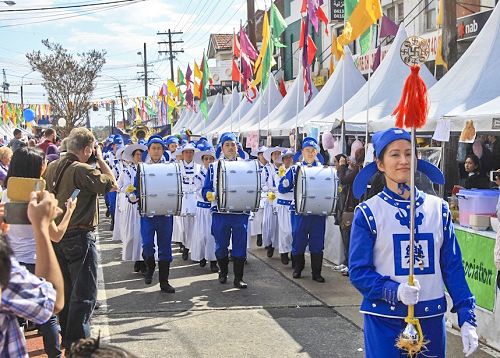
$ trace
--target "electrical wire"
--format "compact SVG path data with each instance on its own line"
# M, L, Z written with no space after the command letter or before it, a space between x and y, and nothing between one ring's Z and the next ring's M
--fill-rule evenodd
M98 3L87 3L68 5L55 6L38 8L13 9L8 9L0 10L0 13L25 12L30 11L41 11L59 9L79 8L86 7L99 6L116 4L123 3L129 3L139 1L147 1L145 0L116 0L114 1L110 1Z

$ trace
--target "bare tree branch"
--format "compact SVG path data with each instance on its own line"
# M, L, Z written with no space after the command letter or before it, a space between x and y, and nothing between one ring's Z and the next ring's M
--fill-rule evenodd
M49 52L43 55L40 50L25 54L33 70L41 73L43 80L43 85L48 94L48 99L52 109L53 115L57 117L64 117L66 120L66 127L62 130L66 135L72 128L80 126L85 123L87 114L91 107L90 99L95 88L94 82L105 63L106 50L99 51L94 50L74 55L70 53L58 43L51 43L48 39L41 41Z

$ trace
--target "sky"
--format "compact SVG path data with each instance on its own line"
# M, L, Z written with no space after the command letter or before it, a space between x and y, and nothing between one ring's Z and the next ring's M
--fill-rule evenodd
M10 91L18 94L10 94L6 99L12 102L20 103L20 86L23 82L25 103L48 103L43 87L41 77L37 72L33 73L26 59L25 54L34 50L43 50L42 40L47 39L59 43L73 53L87 51L92 49L107 50L106 63L99 78L93 99L97 100L114 98L118 92L118 83L121 83L126 97L135 97L144 95L144 81L137 80L138 72L143 71L143 43L147 43L147 61L149 66L151 81L149 87L150 94L158 90L164 81L170 77L170 67L167 55L159 55L158 50L166 50L165 45L161 46L156 42L167 40L166 36L158 36L156 32L162 32L169 29L185 33L175 36L174 40L184 40L183 44L176 45L174 49L185 49L174 62L174 71L179 65L184 72L188 63L193 63L195 58L199 64L203 51L208 47L209 33L229 33L238 28L241 20L244 24L246 20L246 0L138 0L134 2L60 10L4 12L10 10L110 2L114 0L15 0L15 5L9 6L0 0L0 68L5 70L7 81L10 85ZM108 113L101 111L92 113L91 125L106 125ZM256 9L262 9L270 6L270 0L256 0Z

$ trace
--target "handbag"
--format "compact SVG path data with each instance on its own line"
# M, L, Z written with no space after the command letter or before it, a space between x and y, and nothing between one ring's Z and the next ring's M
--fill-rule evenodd
M349 185L347 188L347 192L346 199L344 205L344 210L342 211L340 223L340 228L343 229L347 229L351 227L353 220L354 216L354 212L353 208L348 208L347 206L349 198L349 196L351 192L351 188Z

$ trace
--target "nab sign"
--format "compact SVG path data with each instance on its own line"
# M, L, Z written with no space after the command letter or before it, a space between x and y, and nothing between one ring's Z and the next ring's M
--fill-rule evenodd
M465 16L457 19L457 33L458 41L470 40L476 37L482 29L492 12L492 9L487 11L481 12Z

